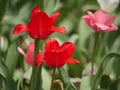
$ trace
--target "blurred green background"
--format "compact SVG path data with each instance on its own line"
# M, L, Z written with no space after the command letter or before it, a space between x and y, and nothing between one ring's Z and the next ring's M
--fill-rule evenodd
M62 43L68 41L73 42L76 46L76 50L73 57L76 59L80 60L80 64L70 65L65 65L64 67L68 74L72 83L73 81L74 83L77 88L78 89L65 89L68 90L89 90L89 82L88 84L89 79L89 75L91 63L91 58L93 46L95 39L95 32L88 27L85 23L81 17L87 13L85 12L89 10L93 12L100 9L100 8L96 0L43 0L44 2L43 7L44 5L44 11L49 15L60 10L61 14L55 25L58 26L65 26L67 30L67 34L62 34L56 33L52 34L48 39L52 38L56 38L57 39ZM26 51L27 51L27 47L29 43L29 42L34 41L27 35L29 34L25 33L20 35L14 35L13 36L12 31L15 25L19 23L23 23L27 25L30 19L30 14L33 7L37 5L40 5L42 0L0 0L0 57L1 61L0 66L0 90L4 90L6 81L4 80L11 81L7 83L8 88L11 84L9 83L14 83L13 87L17 88L17 90L28 90L31 69L26 63L22 55L17 51L17 47L19 46L25 50ZM120 3L118 7L115 11L114 11L109 14L117 16L117 18L115 22L115 25L117 25L119 29L116 31L105 33L101 33L99 39L97 46L96 54L95 59L96 60L95 65L96 71L105 56L111 52L120 53L120 20ZM99 87L103 88L104 90L120 90L120 58L116 58L119 60L112 60L107 63L103 73L101 81ZM43 87L45 90L49 90L49 88L51 77L51 68L45 66L43 69ZM44 49L44 42L46 41L42 41L41 44L42 49ZM12 90L10 88L6 90ZM5 65L2 64L4 63Z

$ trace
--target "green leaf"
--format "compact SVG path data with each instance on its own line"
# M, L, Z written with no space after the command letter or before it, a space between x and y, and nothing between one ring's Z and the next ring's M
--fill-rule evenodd
M47 70L43 67L42 69L42 73L43 85L42 86L44 90L49 90L50 89L51 81L51 77ZM32 71L32 68L30 68L23 74L23 78L26 79L30 80L31 75ZM47 76L47 81L46 79Z
M16 43L12 43L14 44L11 44L8 50L8 51L6 59L6 65L8 68L11 75L12 76L14 71L16 67L18 56L17 47Z
M44 0L44 5L45 7L44 12L45 10L48 14L52 14L54 10L55 5L55 1L57 0L51 0L53 1L48 0Z
M16 83L15 83L10 75L9 71L7 67L3 61L2 60L1 58L0 61L0 75L5 79L6 89L4 90L17 90L16 85Z
M0 23L2 19L5 12L6 4L7 4L7 0L0 0Z
M64 69L65 68L61 68L57 70L59 71L59 73L64 85L65 89L63 90L77 90L73 84L71 82L69 77L67 73Z
M82 76L81 87L80 85L80 90L91 90L91 85L90 80L91 82L91 77L89 76L84 76L83 78Z
M92 29L88 27L83 20L80 20L78 27L79 39L79 46L80 50L83 50L85 46L86 42L86 41L88 38L93 32L93 30L90 30Z
M99 84L104 70L105 70L106 65L110 59L111 61L112 59L110 58L116 57L120 57L120 54L115 53L111 53L106 56L98 69L97 73L94 79L93 86L94 84L93 89L94 90L96 90L98 86L98 84ZM114 59L114 60L118 60L119 59Z
M108 88L111 83L111 80L109 75L103 75L100 82L100 87L106 89Z

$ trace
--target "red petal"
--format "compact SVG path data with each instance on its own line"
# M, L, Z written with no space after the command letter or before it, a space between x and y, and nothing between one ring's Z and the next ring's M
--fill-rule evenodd
M52 40L48 40L45 45L45 50L48 50L46 51L51 50L57 50L59 48L59 44L57 40L53 39Z
M75 48L74 44L70 42L67 42L62 45L60 50L62 51L62 56L61 57L65 59L63 60L65 60L71 57L74 52Z
M41 11L38 6L36 6L32 9L31 18L35 15Z
M44 12L39 12L39 13L33 16L28 26L29 28L29 33L32 38L38 38L43 39L44 37L44 39L48 37L50 33L49 30L52 26L51 23L51 21L47 14Z
M50 30L61 33L65 33L66 31L65 27L52 27L52 29Z
M62 52L58 52L54 50L55 51L52 50L50 51L46 51L44 55L44 60L45 64L46 64L51 67L55 68L58 67L56 68L61 67L65 64L65 60L61 58L64 58L62 57L61 56Z
M13 34L20 34L27 31L27 26L26 26L23 24L17 24L14 29L13 32Z
M50 18L52 22L52 24L53 26L59 16L60 14L60 12L56 12L58 13L52 14L51 13Z
M36 55L35 62L35 66L37 67L42 63L43 57L43 53L41 51L40 53Z
M71 59L66 60L67 63L73 64L80 63L80 61L75 59L69 58Z

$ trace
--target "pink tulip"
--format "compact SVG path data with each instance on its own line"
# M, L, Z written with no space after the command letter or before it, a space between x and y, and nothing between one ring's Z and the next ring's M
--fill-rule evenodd
M20 47L18 47L18 51L23 55L26 61L29 66L32 66L32 61L34 58L34 44L35 43L31 42L28 47L28 50L26 54ZM40 50L39 52L38 56L39 54L39 59L37 59L36 60L37 56L36 57L34 61L36 67L37 67L41 64L42 60L43 54Z
M119 28L113 24L113 23L116 18L115 16L110 17L108 13L104 11L100 10L99 10L94 13L94 14L89 11L86 13L89 14L82 17L88 25L90 27L97 32L108 32L113 30L117 30Z

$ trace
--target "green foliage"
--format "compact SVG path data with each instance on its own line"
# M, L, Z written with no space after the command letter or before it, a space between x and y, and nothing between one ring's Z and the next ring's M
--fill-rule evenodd
M16 24L21 23L28 24L29 21L32 8L37 5L43 10L47 12L48 14L49 15L53 13L58 11L62 13L55 24L55 26L65 26L67 31L66 34L62 34L56 33L52 34L49 39L54 38L58 39L61 43L68 41L72 42L75 44L76 48L75 52L73 56L76 59L80 60L80 64L72 65L68 65L68 69L59 69L60 75L59 79L61 80L64 86L65 90L90 90L91 86L90 85L90 75L91 61L93 46L95 39L95 33L86 25L82 19L82 16L85 15L87 10L95 11L101 8L99 6L96 0L0 0L0 90L28 90L29 86L31 73L31 69L26 63L23 57L18 53L17 48L18 46L22 47L25 51L27 51L27 47L29 42L33 41L33 40L29 38L27 34L17 35L16 36L12 34L13 29ZM98 41L95 58L95 69L97 73L95 77L94 78L95 89L98 90L120 90L120 56L119 58L120 50L120 30L118 29L117 31L106 33L101 33ZM43 84L42 86L44 90L49 90L51 81L51 77L50 68L43 66L42 70ZM115 22L119 29L120 25L120 9L119 11L120 3L119 6L115 11L111 12L111 16L112 15L118 16ZM42 40L40 48L43 49L45 41L43 41ZM56 90L59 90L59 85L56 85ZM77 82L76 77L80 79L82 81L78 81ZM79 83L78 87L75 83ZM111 52L116 52L111 54L110 55ZM72 81L70 80L74 80L74 84ZM41 79L39 78L38 82Z
M4 78L0 81L5 80L5 87L2 86L1 88L5 88L5 90L16 90L16 83L13 81L12 76L11 76L7 67L3 61L4 60L0 59L0 74L2 77L0 78ZM1 83L2 83L2 82L1 81Z

